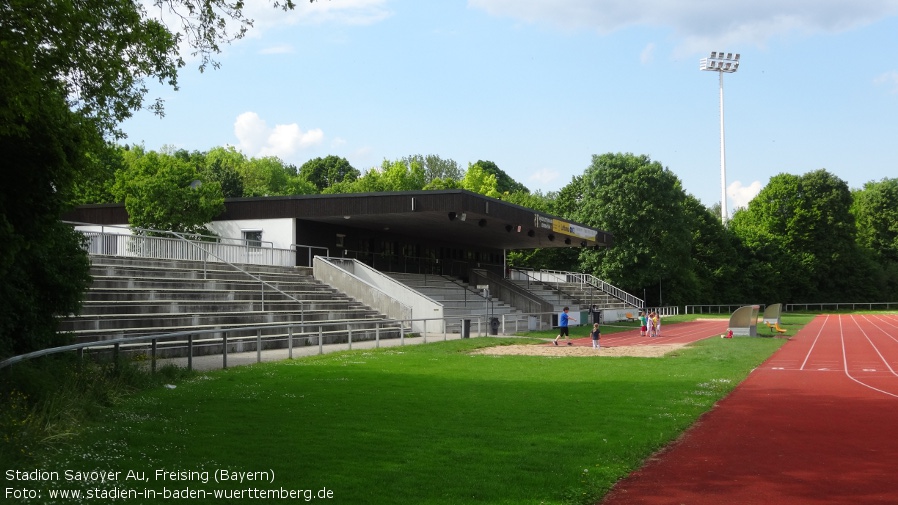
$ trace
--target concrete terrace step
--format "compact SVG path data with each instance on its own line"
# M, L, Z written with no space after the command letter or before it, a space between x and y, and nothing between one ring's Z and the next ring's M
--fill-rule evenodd
M385 316L314 278L310 268L238 265L244 270L263 279L283 293L267 286L230 265L215 262L179 261L103 256L91 256L93 284L86 296L81 315L65 318L60 324L60 330L74 333L79 341L101 340L119 336L137 336L196 330L255 326L272 324L317 323L326 329L330 341L337 343L348 336L348 329L360 324L372 327L377 321L386 322Z
M237 312L284 311L315 310L329 310L345 308L357 309L369 309L365 305L351 300L348 304L345 300L305 300L300 307L294 300L265 300L263 308L263 302L256 300L241 301L227 300L192 300L118 301L100 300L85 302L80 313L80 317L102 315L145 314L169 314L202 313Z
M59 327L61 331L77 333L87 331L110 332L120 330L173 327L181 328L203 326L237 326L247 324L266 324L289 323L300 321L308 322L312 321L323 322L339 320L374 319L379 315L372 310L348 310L289 311L275 312L226 312L210 314L197 313L191 314L103 315L73 318L61 321Z
M172 300L260 300L264 291L265 300L290 300L294 298L302 300L348 300L348 297L332 289L326 290L319 289L311 291L277 291L267 288L263 290L258 286L252 289L205 289L189 288L185 289L149 287L139 288L91 288L86 297L87 300L142 300L151 301L167 299Z

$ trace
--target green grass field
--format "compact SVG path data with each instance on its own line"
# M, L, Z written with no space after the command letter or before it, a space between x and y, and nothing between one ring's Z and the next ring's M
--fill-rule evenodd
M229 490L244 494L230 503L286 503L294 500L278 498L250 499L251 490L311 490L312 495L298 493L297 500L348 504L379 503L452 504L593 504L618 480L676 437L784 343L784 339L762 338L710 339L660 358L565 358L471 355L472 348L521 342L521 339L480 338L387 349L353 351L200 374L171 388L154 388L125 399L58 451L43 457L35 467L60 473L57 481L39 483L42 496L33 503L76 503L80 500L49 499L49 488L94 490L101 495L115 490L206 491L208 499L190 499L189 503L217 503L211 492ZM121 473L105 483L66 482L64 470L100 470ZM215 482L216 471L256 473L268 481ZM192 481L160 480L155 471L181 472ZM162 499L160 494L154 499L136 499L135 503L183 503L183 499ZM141 472L146 481L126 479L129 471ZM329 500L315 499L324 488L331 493Z

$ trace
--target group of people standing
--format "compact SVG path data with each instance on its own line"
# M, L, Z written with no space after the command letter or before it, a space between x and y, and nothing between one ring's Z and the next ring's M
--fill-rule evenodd
M651 312L639 311L639 319L641 326L641 336L656 337L661 337L661 320L659 314L653 311ZM554 345L558 346L558 341L561 337L565 337L567 345L572 345L569 333L569 325L571 321L576 322L578 321L570 315L568 307L564 307L558 318L559 333L553 341ZM600 332L599 323L594 323L590 336L592 341L593 348L600 349Z
M647 313L644 311L640 311L639 316L641 327L641 336L657 337L661 337L661 320L659 315L655 311Z

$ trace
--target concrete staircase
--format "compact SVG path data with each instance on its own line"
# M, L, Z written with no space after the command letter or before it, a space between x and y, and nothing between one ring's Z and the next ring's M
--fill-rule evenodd
M490 334L490 320L494 318L505 321L506 327L527 329L527 316L516 308L495 297L485 299L476 287L447 276L428 274L385 272L385 274L413 289L444 305L444 315L448 333L461 333L461 320L466 319L472 320L471 334L476 336L478 319L481 325L481 333Z
M93 283L87 294L81 313L62 319L59 330L72 333L78 342L196 330L250 327L268 324L307 323L327 323L314 333L322 332L325 343L346 342L349 327L353 329L353 340L373 339L375 322L386 320L384 316L314 279L309 269L303 268L245 265L240 267L281 291L277 291L227 264L174 260L162 260L93 255L91 271ZM265 349L286 344L286 334L268 333L265 337ZM255 338L242 341L238 338L228 352L237 352L255 349ZM206 352L221 352L220 339L210 339ZM398 330L380 333L380 338L398 337ZM296 345L312 343L301 337ZM247 337L256 335L256 330L247 330Z
M593 305L597 305L599 309L623 309L632 307L624 302L587 284L565 282L556 284L558 289L574 303L586 310Z

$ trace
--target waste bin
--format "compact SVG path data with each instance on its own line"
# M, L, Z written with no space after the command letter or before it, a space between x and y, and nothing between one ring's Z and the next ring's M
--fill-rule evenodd
M463 319L462 322L461 334L461 338L470 338L471 319Z
M490 325L489 327L490 331L490 335L498 335L500 324L499 318L494 317L490 319Z

